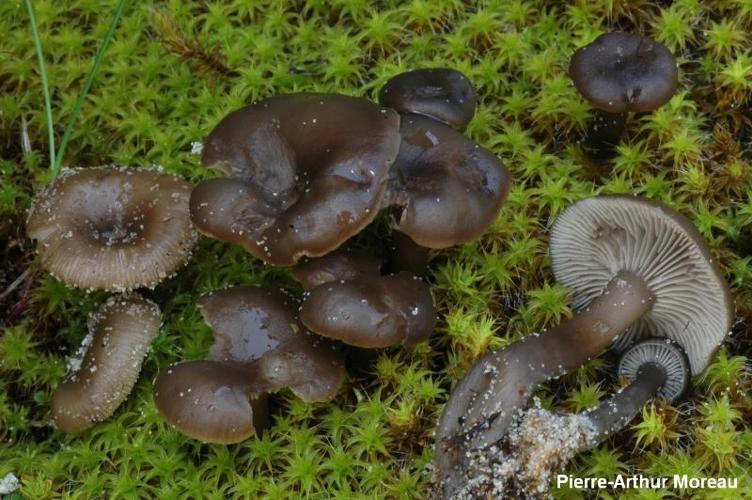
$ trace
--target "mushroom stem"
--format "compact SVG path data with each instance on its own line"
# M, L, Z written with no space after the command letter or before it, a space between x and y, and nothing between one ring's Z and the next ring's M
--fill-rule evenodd
M610 435L623 429L639 412L642 407L651 399L657 395L658 391L667 379L667 374L664 368L654 362L644 363L639 369L636 379L626 387L584 414L591 423L596 434L591 444L594 445L605 439Z
M615 153L615 149L618 145L625 130L628 113L612 113L601 110L595 110L595 114L593 119L590 123L589 128L584 143L584 147L593 159L598 160L607 160L613 157Z
M619 272L608 284L603 293L570 320L542 333L531 335L500 350L486 355L477 362L455 388L442 414L436 433L436 464L440 479L445 480L444 493L449 499L462 480L466 466L466 450L485 447L499 441L505 434L516 413L523 408L538 385L552 378L560 376L577 368L602 351L617 337L651 309L653 304L653 296L642 280L629 272Z

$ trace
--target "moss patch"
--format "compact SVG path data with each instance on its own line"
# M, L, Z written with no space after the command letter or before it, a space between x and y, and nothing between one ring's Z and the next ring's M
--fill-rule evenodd
M547 254L548 229L553 218L575 200L601 193L635 193L668 203L697 223L733 288L739 318L717 361L697 381L689 399L674 407L655 402L626 430L571 465L571 473L610 477L618 472L739 476L741 491L695 492L703 498L739 498L752 494L752 406L750 369L752 305L752 109L752 3L748 0L681 0L674 2L596 0L569 5L535 0L471 2L456 0L353 0L168 2L129 2L74 132L63 164L89 166L116 162L139 167L156 163L194 182L207 176L190 150L227 112L268 95L305 90L332 91L373 98L386 80L398 72L419 67L450 66L465 72L479 90L480 106L467 134L503 157L517 184L492 228L478 241L434 254L432 281L441 319L431 345L382 351L366 362L352 360L347 388L330 404L306 405L286 393L276 397L275 424L265 436L232 446L204 445L183 437L163 423L151 400L151 382L159 368L177 360L202 357L212 337L193 303L198 294L232 284L261 284L298 290L284 270L267 268L239 248L203 238L192 262L180 275L146 294L161 305L166 319L134 392L112 420L80 435L64 435L49 427L48 400L65 373L65 360L85 335L86 316L105 296L70 290L32 266L29 280L0 298L0 321L9 321L0 338L0 478L10 471L21 477L23 497L296 498L414 498L426 494L433 427L450 386L481 353L553 324L571 314L567 291L553 281ZM21 1L0 2L0 58L0 294L31 264L30 247L21 226L33 192L49 180L42 93L27 16ZM665 43L680 59L680 92L658 112L630 118L627 137L610 166L592 165L578 147L592 109L578 96L565 71L572 51L609 30L640 31ZM108 28L115 1L34 1L51 87L57 137L61 136L97 47ZM545 404L576 410L594 403L612 388L613 357L605 356L539 392ZM663 498L669 491L602 492L603 498ZM389 223L381 219L358 239L363 246L380 241ZM557 498L581 498L581 492L558 491Z

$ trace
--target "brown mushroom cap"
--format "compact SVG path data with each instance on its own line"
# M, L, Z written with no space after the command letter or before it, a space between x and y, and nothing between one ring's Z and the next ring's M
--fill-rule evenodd
M244 369L252 368L260 384L266 385L271 392L288 386L298 397L308 402L327 401L334 397L344 378L344 366L339 354L329 343L312 335L300 325L297 316L296 304L283 296L254 287L240 286L211 293L200 298L198 304L204 319L214 331L215 339L209 358Z
M246 439L263 427L266 416L266 397L260 393L264 388L257 385L255 377L249 376L248 372L227 364L214 361L193 361L173 365L159 374L154 384L154 401L161 415L174 427L184 434L204 442L221 443L236 443Z
M337 251L322 257L313 259L308 259L296 265L292 270L293 277L307 290L322 284L335 281L350 280L363 276L375 276L379 274L380 262L375 257L371 256L342 251Z
M431 248L443 248L463 243L479 236L494 220L509 191L511 183L510 175L497 157L450 127L435 120L417 115L403 115L400 130L402 137L399 153L390 172L388 191L382 206L395 205L403 209L396 228L407 235L418 245Z
M577 50L571 59L569 73L575 85L585 99L598 109L612 113L651 111L661 106L671 98L678 86L678 74L676 61L671 53L664 45L638 34L616 32L603 34L590 44Z
M365 99L332 94L303 93L273 97L231 113L221 121L208 138L203 151L202 162L206 166L222 170L233 178L204 181L198 185L191 196L191 215L195 224L203 233L221 240L240 244L256 257L274 265L293 265L301 256L320 256L330 252L373 220L379 208L389 169L399 150L399 117L394 111L376 106Z
M58 387L51 402L52 414L59 428L67 432L81 431L109 418L130 393L137 380L143 361L154 338L158 333L161 320L160 312L155 304L135 296L111 297L89 320L89 335L82 346L85 354L79 366L73 365L74 373Z
M54 276L71 285L83 288L121 291L146 286L151 287L163 280L186 262L197 237L190 220L188 207L191 185L180 178L155 170L135 170L113 166L67 169L46 189L38 196L31 211L27 226L28 237L37 240L37 248L42 264Z
M437 68L433 69L422 69L405 72L390 79L384 86L379 95L379 100L382 105L392 108L402 113L412 113L427 116L445 123L456 129L464 128L471 120L475 112L476 100L475 90L467 77L460 72L449 68Z
M654 298L653 307L632 325L614 344L615 349L622 350L638 338L657 335L675 340L687 351L693 375L702 372L725 336L730 330L734 309L727 283L714 262L703 238L689 220L664 205L647 199L627 196L600 196L583 200L571 206L558 217L552 229L550 243L553 270L557 280L563 285L574 290L574 306L581 309L598 297L618 272L626 272L642 280Z
M310 290L302 305L301 320L306 327L323 336L339 340L358 347L377 348L400 344L411 345L428 339L434 329L436 317L430 290L423 281L409 273L402 273L392 276L364 276L351 280L322 284Z

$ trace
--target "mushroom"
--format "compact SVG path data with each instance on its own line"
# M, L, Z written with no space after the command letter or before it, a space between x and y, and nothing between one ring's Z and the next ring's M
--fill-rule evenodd
M579 414L553 413L538 407L530 409L521 414L492 456L474 458L483 465L483 469L462 493L478 496L492 492L499 497L545 498L552 474L560 470L578 453L592 448L613 434L622 430L651 398L657 397L672 401L681 397L687 390L690 378L689 361L684 351L678 343L666 338L650 338L637 342L621 356L618 369L619 377L628 380L630 384L593 408Z
M394 109L401 113L412 113L426 116L442 122L456 129L464 128L471 120L475 112L476 100L475 90L467 77L460 72L449 68L436 68L414 70L399 74L388 81L381 90L378 101L383 105Z
M273 265L293 265L303 256L321 256L333 250L372 221L378 212L389 170L399 150L399 116L392 110L379 107L364 99L333 94L301 93L273 97L230 113L210 134L203 149L202 162L205 166L221 170L231 177L204 181L192 193L190 207L192 219L201 232L219 240L240 244L253 255Z
M428 248L418 245L408 236L398 231L393 231L391 240L388 245L389 253L389 257L385 268L392 273L403 271L407 271L422 276L427 274L430 256Z
M89 320L89 332L80 349L77 357L71 361L72 375L58 387L51 402L52 415L58 427L67 432L81 431L109 418L128 396L137 380L144 359L153 340L158 333L161 320L160 311L155 304L137 296L111 296Z
M649 332L676 340L686 349L692 374L696 376L703 369L730 328L734 312L727 284L714 263L701 236L687 219L662 204L642 198L625 196L602 196L583 200L566 209L555 222L551 235L551 254L554 274L561 284L574 290L574 306L579 312L570 320L540 334L534 334L481 358L457 385L444 410L436 434L436 463L449 497L463 480L468 464L463 450L488 447L502 438L515 414L523 407L539 384L577 368L599 353L618 337L617 349Z
M214 331L215 338L208 360L184 362L172 366L158 375L154 385L154 399L158 409L165 419L185 435L207 442L232 443L243 441L263 427L267 417L266 394L286 387L305 402L329 401L334 397L344 378L343 363L337 351L323 339L318 339L303 329L297 320L295 304L283 296L254 287L239 286L207 294L199 299L198 306L205 320Z
M161 414L171 425L190 437L205 442L229 444L245 440L267 425L266 395L262 392L268 389L245 370L218 361L193 361L173 365L159 375L154 384L154 400Z
M37 249L43 266L54 276L71 285L83 288L123 291L141 287L153 287L175 271L186 262L198 236L190 222L188 207L191 185L182 179L157 170L136 170L115 166L67 169L36 198L26 226L29 237L37 240Z
M409 237L418 245L430 248L444 248L466 242L479 236L494 220L509 191L511 183L510 176L498 157L445 124L429 118L413 114L402 116L400 130L402 141L398 155L390 171L388 189L381 206L396 206L401 211L396 222L396 229Z
M312 331L320 335L362 348L381 348L399 344L412 345L428 339L435 327L436 315L429 287L419 278L405 271L395 275L380 275L376 259L341 252L337 252L320 259L313 260L294 268L293 274L308 290L301 306L300 317L303 324Z
M628 112L648 112L657 109L671 98L678 85L677 63L670 51L660 43L638 34L616 32L603 34L590 44L577 50L570 61L569 74L578 90L598 111L585 141L586 147L599 157L608 157L620 140L625 125Z

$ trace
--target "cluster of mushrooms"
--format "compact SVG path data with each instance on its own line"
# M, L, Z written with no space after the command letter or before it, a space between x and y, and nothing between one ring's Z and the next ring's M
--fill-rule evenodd
M272 97L228 114L211 133L203 145L202 164L226 175L194 185L159 170L106 167L68 169L36 199L28 221L28 234L36 240L40 261L54 276L73 286L115 292L91 319L89 335L72 363L74 373L55 391L51 412L60 430L80 431L109 418L130 393L162 318L158 307L133 290L156 285L186 264L199 233L240 246L269 265L292 266L292 274L305 290L301 301L289 293L239 285L199 297L198 308L215 335L208 359L178 363L163 370L154 381L154 400L162 416L180 432L205 442L236 443L266 426L268 395L285 388L308 403L333 399L345 377L342 343L368 349L425 342L434 330L436 316L429 286L414 273L429 248L445 248L478 238L496 217L510 188L510 175L496 156L460 133L474 115L476 95L465 75L447 68L405 72L388 81L379 95L380 106L365 99L335 94L301 93ZM637 197L601 196L574 203L556 220L551 233L551 255L556 279L573 290L577 316L555 328L529 336L479 360L453 390L436 430L436 497L445 498L504 495L509 484L524 482L530 494L545 490L548 474L576 453L622 428L650 397L679 398L687 389L690 376L701 372L728 331L734 311L728 290L700 235L687 219L661 204ZM617 144L629 112L646 112L666 102L677 88L676 63L666 47L639 35L610 32L575 53L569 66L572 79L585 98L600 110L584 144L597 157ZM632 384L583 415L562 415L526 408L537 385L577 368L610 347L623 353L618 373ZM400 241L407 259L388 270L377 257L348 251L346 243L384 211L392 216L395 241ZM546 449L538 437L549 432Z

